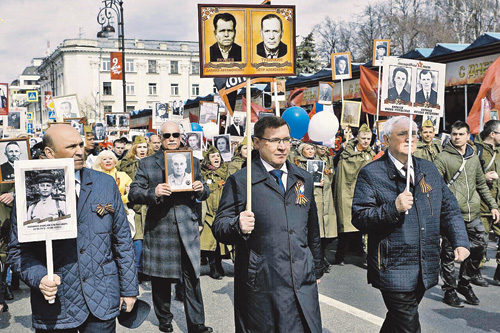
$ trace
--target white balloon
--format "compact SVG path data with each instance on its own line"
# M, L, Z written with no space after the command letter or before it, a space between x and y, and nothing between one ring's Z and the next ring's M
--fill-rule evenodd
M214 136L220 135L219 134L219 128L217 124L213 122L209 122L204 125L202 125L203 129L203 133L206 139L208 140L212 140Z
M310 139L314 141L328 141L335 137L339 127L339 122L337 118L333 113L329 112L322 111L313 116L310 121L308 129L308 134Z

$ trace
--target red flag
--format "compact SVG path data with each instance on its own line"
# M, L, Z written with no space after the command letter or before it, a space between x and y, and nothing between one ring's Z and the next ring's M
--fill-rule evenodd
M491 65L490 65L486 72L478 94L467 118L467 122L470 127L472 134L478 134L479 132L481 107L481 99L486 98L491 111L500 110L500 57ZM484 123L490 120L490 113L485 111L484 118Z
M287 102L287 107L300 106L302 105L302 103L304 92L308 89L304 87L302 88L294 88L290 93Z
M122 52L111 52L110 57L110 67L111 79L114 80L122 80L123 74L123 73Z

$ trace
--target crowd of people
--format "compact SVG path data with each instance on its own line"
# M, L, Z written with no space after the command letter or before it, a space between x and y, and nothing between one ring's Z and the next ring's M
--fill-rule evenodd
M442 280L443 302L454 307L463 307L460 293L471 306L480 304L471 286L488 287L480 268L488 258L486 251L491 230L499 238L500 170L500 120L490 120L473 140L467 123L458 121L451 126L449 139L439 140L432 122L426 121L410 133L408 117L393 117L386 122L381 143L367 125L339 132L339 145L334 149L315 142L291 139L289 125L279 117L264 117L255 124L251 153L247 148L247 137L233 147L233 159L226 163L221 155L231 149L226 137L219 137L219 142L203 144L198 136L185 137L176 122L166 121L156 133L118 138L111 143L94 144L95 135L86 125L84 138L70 125L54 125L47 130L42 141L32 146L32 158L74 158L75 165L78 229L77 240L59 240L54 246L54 281L50 281L46 275L44 243L18 243L14 183L0 183L1 260L0 313L8 310L7 300L12 300L20 279L30 287L34 329L38 332L69 330L114 332L119 311L132 311L141 283L151 284L153 306L162 332L172 332L171 284L175 284L175 299L183 303L189 332L213 332L206 324L200 280L201 265L209 265L209 276L219 281L226 275L221 261L228 258L235 263L235 326L237 332L322 332L317 285L324 274L349 263L348 251L366 257L369 283L380 290L388 311L382 332L419 332L418 305L426 290L437 284L439 272ZM29 207L33 216L50 199L53 179L41 173L40 201ZM172 175L167 170L164 151L195 150L203 149L203 159L193 158L191 166L184 154L171 155ZM246 163L248 154L252 154L251 209L247 209ZM496 256L497 268L491 280L500 286L500 244ZM97 204L109 206L102 216L92 207ZM335 258L325 255L335 242ZM461 262L457 283L455 276L455 262ZM4 155L9 157L12 153L8 144ZM47 300L56 300L50 307Z

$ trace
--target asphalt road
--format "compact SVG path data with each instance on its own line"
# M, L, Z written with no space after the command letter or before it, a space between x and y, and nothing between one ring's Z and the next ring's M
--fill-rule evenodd
M348 254L345 266L333 266L331 272L323 277L319 286L323 332L378 332L385 316L386 310L380 292L367 284L364 258ZM500 287L492 285L486 288L473 287L481 303L478 307L465 304L464 308L452 308L441 302L442 292L439 285L427 291L420 307L420 315L423 332L500 332ZM207 276L209 267L203 265L201 281L205 309L206 324L213 327L216 332L234 332L233 299L233 266L228 262L224 262L224 267L228 275L221 280L214 280ZM11 310L0 317L0 331L16 333L31 331L31 316L28 287L22 284L20 289L15 292L15 300L8 302ZM173 300L174 326L175 332L187 332L182 303ZM119 326L117 332L158 332L158 322L152 310L149 316L140 328L132 331ZM487 281L491 282L496 265L493 259L486 263L483 273ZM147 286L141 286L141 298L151 303L151 291ZM495 243L489 242L489 257L494 258Z

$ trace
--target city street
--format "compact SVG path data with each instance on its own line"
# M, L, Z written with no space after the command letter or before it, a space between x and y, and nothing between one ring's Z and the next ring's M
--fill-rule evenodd
M363 258L355 256L347 256L345 267L333 266L331 272L323 277L319 287L323 328L323 332L378 332L385 316L385 309L380 292L366 283L366 272ZM423 332L500 332L500 287L491 285L487 288L473 287L481 303L478 307L465 304L464 308L452 308L441 302L442 292L439 285L426 292L420 307L420 314ZM208 277L208 266L202 266L202 276L201 281L204 299L207 325L212 326L216 332L233 332L233 277L226 277L218 281ZM28 332L31 328L31 316L28 289L23 283L21 289L15 292L15 301L9 301L10 311L0 318L0 329L9 332ZM173 300L174 328L175 332L187 332L183 310L183 304ZM158 322L152 310L148 318L136 332L157 332ZM491 282L495 267L495 260L491 259L486 263L483 273L486 279ZM141 298L151 303L151 289L141 287ZM228 275L232 275L233 265L226 261L224 267ZM489 257L494 259L494 242L489 242ZM125 328L118 326L118 332L129 332Z

